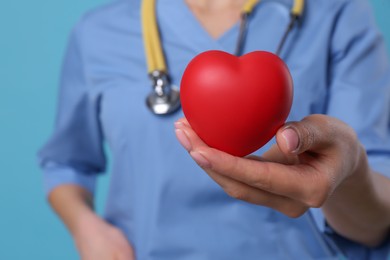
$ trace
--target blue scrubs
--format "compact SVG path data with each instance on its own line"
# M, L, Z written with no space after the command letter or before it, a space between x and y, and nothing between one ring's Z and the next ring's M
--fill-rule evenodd
M175 138L173 123L184 115L181 111L169 117L156 117L145 106L145 98L151 90L151 83L148 79L142 37L139 0L119 0L86 14L72 32L63 67L58 113L54 134L39 154L47 192L59 185L73 183L94 192L96 178L107 166L102 144L107 143L113 159L111 182L105 214L106 220L121 229L134 246L138 259L184 259L188 260L219 259L338 259L345 257L352 259L384 259L389 243L375 249L369 249L340 237L327 227L320 209L313 209L298 219L291 219L271 209L246 203L231 198L197 166ZM307 0L305 14L299 28L295 28L289 36L281 56L289 66L295 83L294 101L289 120L300 120L309 114L322 113L339 118L354 128L367 150L372 168L390 177L390 69L383 40L375 25L366 0ZM234 52L238 32L238 23L215 41L201 26L183 0L157 0L157 11L163 46L173 83L179 87L182 74L189 61L200 52L212 49ZM275 51L289 20L290 0L263 0L256 8L250 19L244 52L259 50ZM262 154L273 141L257 153Z

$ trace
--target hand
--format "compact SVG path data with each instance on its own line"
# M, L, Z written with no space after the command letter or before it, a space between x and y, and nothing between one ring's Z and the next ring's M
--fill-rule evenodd
M235 157L207 146L195 133L185 119L181 119L175 124L177 137L181 143L189 152L192 157L208 174L214 180L232 197L252 203L269 207L281 212L290 217L299 217L311 207L322 207L333 192L351 179L351 176L361 175L368 170L365 153L357 139L356 135L352 129L339 120L323 115L312 115L299 122L288 123L278 131L276 135L277 145L275 145L261 157L250 156L245 158Z
M80 228L75 232L74 237L76 245L82 260L135 260L133 249L121 231L117 228L104 221L95 214L92 214L84 218L80 224Z

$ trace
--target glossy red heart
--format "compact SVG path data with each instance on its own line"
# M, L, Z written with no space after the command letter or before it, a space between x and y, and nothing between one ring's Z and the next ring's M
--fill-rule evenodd
M183 75L181 83L181 99L183 111L192 128L205 143L212 147L226 152L236 156L245 156L259 149L270 140L284 123L290 111L293 95L293 83L289 70L283 61L277 56L269 52L257 51L249 53L241 57L237 57L222 51L207 51L196 56L188 65Z

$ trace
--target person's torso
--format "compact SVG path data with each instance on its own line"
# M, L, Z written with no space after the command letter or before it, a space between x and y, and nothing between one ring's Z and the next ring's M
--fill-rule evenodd
M108 221L121 228L134 246L139 259L317 259L331 259L338 253L327 243L315 224L310 213L294 220L267 208L232 199L198 167L176 140L173 123L183 115L182 110L170 116L155 116L146 108L145 98L152 89L147 73L141 28L140 1L121 0L113 3L89 14L84 21L85 33L83 40L88 74L92 86L91 95L99 95L100 122L113 157L111 183L105 215ZM295 28L289 36L281 55L289 67L294 81L294 100L292 110L288 120L299 120L310 114L326 112L328 70L329 40L337 4L329 4L325 1L308 1L304 18L299 28ZM180 79L187 64L196 54L211 49L217 49L233 53L238 35L238 23L217 40L213 40L202 27L182 0L157 0L157 14L164 52L173 84L180 87ZM256 50L275 51L289 22L291 1L263 1L255 10L250 20L244 53ZM256 153L261 154L273 142Z

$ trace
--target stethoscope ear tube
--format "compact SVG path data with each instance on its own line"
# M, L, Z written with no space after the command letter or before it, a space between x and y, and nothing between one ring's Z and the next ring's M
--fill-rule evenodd
M241 20L239 34L237 41L235 52L235 56L240 56L243 51L243 47L245 44L246 35L248 27L248 19L254 8L261 0L250 0L244 7L241 17ZM294 27L296 23L301 17L303 13L304 9L305 1L303 0L294 0L294 3L290 11L290 21L278 45L276 53L279 57L288 36Z
M291 10L291 15L294 16L299 19L303 14L305 5L305 1L303 0L294 0L294 4Z
M302 16L304 9L304 0L295 0L292 8L290 14L290 21L282 38L280 42L276 51L276 53L279 57L286 41L287 37L294 27L294 26L296 23Z
M283 35L276 51L276 55L280 56L282 50L287 38L289 34L292 30L293 29L295 24L298 19L298 17L294 15L291 14L290 22L289 23Z
M159 32L157 24L155 5L155 0L142 0L142 19L143 39L148 69L148 73L150 74L154 71L159 71L167 73L167 69L165 61L161 44Z
M236 56L240 56L242 52L246 37L247 28L248 20L249 15L250 15L255 7L261 0L250 0L246 2L246 3L243 7L241 14L241 20L240 25L239 34L236 45L235 54Z

